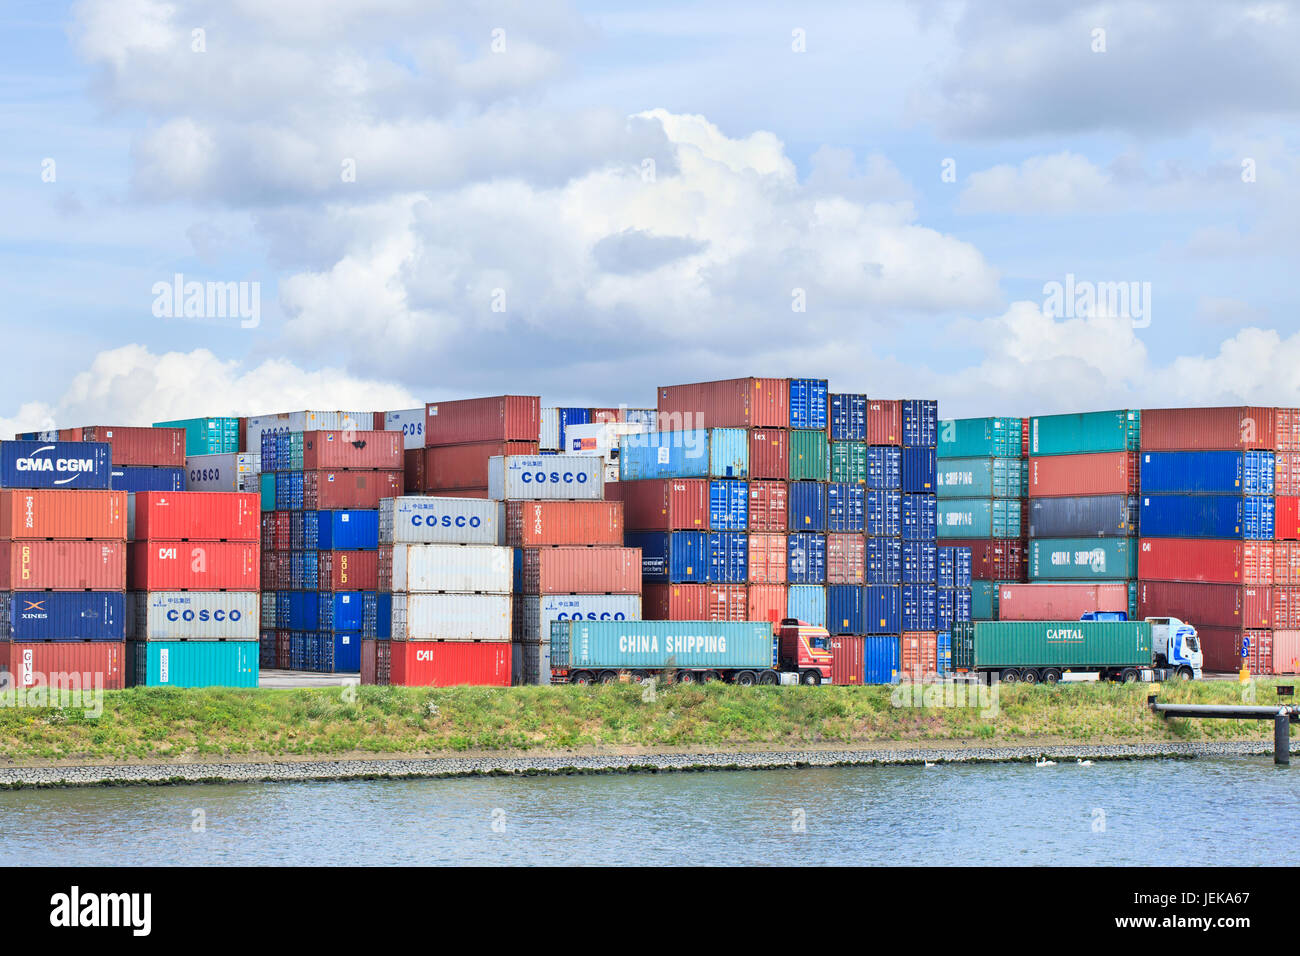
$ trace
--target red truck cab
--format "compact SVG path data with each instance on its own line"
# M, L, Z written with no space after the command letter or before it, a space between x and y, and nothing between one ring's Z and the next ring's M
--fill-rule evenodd
M794 672L799 674L801 683L813 685L832 682L832 652L829 632L824 627L814 626L797 619L785 618L777 628L778 644L778 669L783 672Z

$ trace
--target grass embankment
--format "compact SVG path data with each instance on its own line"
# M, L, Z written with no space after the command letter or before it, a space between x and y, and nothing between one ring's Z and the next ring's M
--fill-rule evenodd
M636 685L541 688L319 688L290 690L144 689L105 692L103 714L95 718L75 709L0 707L0 758L8 761L255 758L261 756L324 757L334 755L533 751L578 748L712 748L765 746L774 749L817 745L887 746L912 743L1088 743L1268 739L1273 729L1266 721L1163 720L1145 707L1150 685L1071 685L999 687L996 714L974 706L897 705L898 694L891 687L745 688L714 684L706 686L659 687L650 701ZM1231 681L1163 685L1161 701L1243 703L1243 687ZM1273 704L1275 680L1256 683L1253 703Z

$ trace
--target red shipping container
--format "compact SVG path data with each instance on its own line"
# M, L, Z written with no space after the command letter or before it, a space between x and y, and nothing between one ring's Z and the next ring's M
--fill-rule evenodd
M644 586L642 602L644 620L706 620L709 589L703 584L676 584L648 583Z
M403 433L398 431L321 431L305 432L303 436L303 470L354 469L400 470L404 468Z
M1286 586L1282 587L1274 586L1272 594L1273 618L1273 628L1278 629L1300 628L1300 588Z
M1128 583L1089 584L1031 583L1027 584L1004 584L999 587L998 616L1002 621L1079 620L1082 614L1093 611L1128 611Z
M788 518L788 487L785 482L773 481L751 481L749 485L749 499L748 528L751 533L786 531Z
M390 686L391 674L391 659L392 643L386 640L362 640L361 647L360 680L363 685Z
M1139 476L1138 452L1108 452L1106 453L1033 457L1029 460L1028 497L1064 497L1119 494L1134 495L1138 494Z
M46 489L0 491L0 538L17 539L108 539L125 540L127 527L127 498L125 492L100 490Z
M258 494L235 492L142 492L134 495L134 540L150 539L260 541L261 510ZM284 512L286 530L288 526L288 512Z
M274 513L273 532L274 550L286 552L291 549L292 540L291 511L278 511Z
M1300 452L1276 452L1275 457L1275 484L1274 493L1278 496L1300 496Z
M764 532L750 534L748 538L748 582L755 584L785 584L787 580L787 566L788 548L786 535Z
M386 412L380 411L373 412L371 429L377 431L383 431L386 427Z
M331 470L327 471L307 471L303 473L303 510L378 509L380 500L384 498L401 497L403 472L399 470L379 471Z
M74 642L6 643L0 643L0 671L6 671L11 675L8 682L10 688L24 691L43 686L55 688L49 693L57 695L59 687L70 691L122 690L125 686L125 642L78 641ZM82 708L94 707L94 701L82 697ZM74 696L70 702L75 706L79 703Z
M865 664L865 645L863 637L845 636L831 637L832 661L832 686L859 686L863 684Z
M84 429L80 427L76 428L60 429L58 431L59 441L72 441L79 442L83 440L82 436Z
M404 449L404 489L407 494L422 492L426 490L425 466L426 457L424 448Z
M866 538L863 534L843 533L832 533L827 535L826 552L826 579L828 584L863 584L865 580L865 552Z
M587 501L542 500L538 501L510 501L506 503L506 525L507 545L514 547L531 547L565 545L606 545L621 546L623 542L623 503L619 501Z
M867 407L867 444L872 445L902 445L902 402L897 400L888 401L869 401Z
M562 593L585 594L620 593L641 594L641 549L616 547L593 548L573 547L555 547L539 549L522 549L523 594L547 594Z
M440 493L455 489L487 489L489 460L492 456L511 455L536 455L540 451L538 442L511 441L507 442L476 442L442 446L411 451L416 458L414 465L409 454L405 465L405 474L420 483L409 487L408 491L436 491Z
M606 484L606 498L623 502L623 519L627 530L709 530L709 481L705 479L648 479Z
M352 550L318 551L318 589L324 591L343 591L376 590L378 586L378 551Z
M1024 580L1026 573L1026 548L1024 542L1018 539L944 539L943 547L966 547L972 550L972 577L977 580L1001 581L1010 582Z
M937 659L937 631L903 631L900 640L900 674L910 677L914 682L936 674L938 666Z
M427 403L426 408L425 447L471 443L522 441L535 444L539 441L540 423L540 398L536 396L499 396L447 402Z
M772 479L784 481L789 477L789 434L787 429L771 428L755 428L750 430L748 438L749 452L749 479Z
M259 548L257 542L189 541L154 539L146 542L137 542L130 545L128 589L145 591L194 590L216 591L221 590L256 591L260 583Z
M468 685L507 687L511 685L511 644L499 642L436 641L407 642L391 640L390 645L390 683L395 686L445 686Z
M723 427L749 428L760 427L784 428L789 426L789 381L785 379L761 378L736 379L662 387L658 388L659 429L666 430Z
M1138 577L1143 580L1164 581L1182 581L1227 584L1269 585L1275 582L1275 546L1274 542L1210 539L1171 538L1141 538L1138 552Z
M181 428L126 427L118 426L87 426L82 431L82 440L89 442L108 442L111 447L111 464L116 465L135 465L185 467L185 430Z
M1273 552L1273 578L1272 583L1276 585L1300 585L1300 542L1278 541L1271 544Z
M127 545L122 541L54 541L0 542L0 591L19 590L122 590L126 589Z
M1300 409L1294 408L1277 408L1275 422L1275 448L1280 453L1291 453L1300 452ZM1279 492L1278 493L1296 494L1300 492Z
M1265 586L1248 586L1194 582L1162 581L1140 581L1138 588L1138 618L1170 616L1176 617L1195 626L1272 628L1272 588Z
M707 595L706 599L707 615L706 619L710 621L730 622L747 621L748 601L747 588L743 585L706 585Z
M279 552L263 549L260 558L260 572L261 590L266 591L276 590L280 587L277 575L280 559Z
M599 424L604 423L617 423L623 421L622 412L619 408L592 408L590 411L590 422Z
M276 669L291 669L292 657L292 639L291 632L284 630L276 630Z
M1293 541L1300 539L1300 497L1290 496L1277 496L1275 500L1275 539Z
M769 621L776 629L787 614L787 588L783 585L767 585L755 584L748 587L748 621Z
M1300 674L1300 629L1286 629L1273 631L1272 662L1272 673L1280 675L1287 674Z
M1264 675L1272 672L1272 630L1245 630L1234 628L1198 627L1197 631L1203 655L1203 672L1236 674L1244 666L1254 675ZM1246 658L1242 656L1243 639L1250 640Z
M1276 408L1244 406L1239 407L1152 409L1141 409L1141 450L1276 450Z
M443 497L462 498L474 498L487 499L489 496L489 489L485 487L484 488L440 490L435 492L427 492L427 494Z

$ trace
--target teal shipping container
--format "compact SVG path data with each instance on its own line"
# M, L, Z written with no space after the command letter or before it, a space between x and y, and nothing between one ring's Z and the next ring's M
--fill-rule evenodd
M939 459L950 458L963 458L1020 457L1022 450L1022 419L996 417L992 418L953 419L941 420L938 424L937 455Z
M182 428L185 432L185 450L187 456L235 453L240 452L239 427L239 419L234 417L210 417L158 422L153 423L153 427L165 427Z
M677 431L665 431L626 435L620 441L620 477L623 481L656 478L691 478L695 477L748 478L749 456L748 430L737 428L713 428Z
M131 686L198 687L229 687L254 688L258 686L259 668L259 641L161 641L139 642L127 642L127 676Z
M261 511L266 512L276 510L276 474L265 472L259 475L260 505Z
M1149 667L1152 663L1152 624L1144 621L1112 622L1078 621L1000 621L955 624L952 629L952 654L954 667L960 670L993 669L1008 667L1040 667L1073 668L1139 666Z
M1028 480L1028 463L1017 457L999 457L995 458L956 458L939 460L936 477L936 494L941 498L997 498L1016 499L1025 497Z
M982 580L973 580L971 584L971 617L975 620L995 620L999 618L998 607L998 599L1001 582Z
M1021 503L1019 499L988 498L940 498L937 502L937 538L942 539L997 538L1004 539L1021 537Z
M592 668L658 670L670 664L679 668L769 668L774 666L775 642L772 625L766 622L643 621L556 621L551 624L551 662L553 667L569 669Z
M1078 454L1138 450L1140 443L1140 411L1135 408L1108 411L1035 417L1030 419L1029 452L1031 456Z
M1110 538L1053 538L1031 539L1028 544L1027 562L1030 581L1090 581L1135 579L1137 575L1138 538L1130 537Z

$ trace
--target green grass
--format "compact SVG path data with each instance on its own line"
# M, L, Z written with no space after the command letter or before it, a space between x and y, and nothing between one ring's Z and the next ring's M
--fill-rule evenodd
M591 687L445 688L354 687L288 690L182 689L143 688L105 692L103 714L89 718L82 710L0 706L0 757L13 761L52 759L196 758L486 751L504 752L581 747L706 747L967 741L983 745L1045 741L1181 741L1271 738L1272 724L1262 721L1160 719L1145 706L1150 685L1069 685L1000 687L996 714L974 707L940 706L931 698L901 707L895 689L884 687L739 687L723 685L660 687L649 701L640 686L623 684ZM1203 703L1275 703L1274 680L1254 684L1254 701L1243 700L1243 687L1232 681L1163 685L1160 700Z

